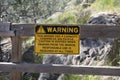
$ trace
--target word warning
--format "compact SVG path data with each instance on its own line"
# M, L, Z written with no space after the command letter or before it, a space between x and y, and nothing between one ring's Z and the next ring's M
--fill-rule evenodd
M79 32L79 26L73 25L36 25L35 28L35 53L48 54L79 54L79 38L80 40L79 35L80 37Z

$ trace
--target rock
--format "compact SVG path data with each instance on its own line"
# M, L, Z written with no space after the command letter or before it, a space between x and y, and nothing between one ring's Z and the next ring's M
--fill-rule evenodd
M4 61L2 60L3 56L3 52L1 48L0 46L0 62Z
M57 80L59 78L60 74L54 74L42 73L38 80Z
M34 49L34 46L31 46L28 50L23 53L22 58L22 62L31 63L35 62L34 61L34 51L33 53Z
M87 57L82 64L83 65L88 65L92 59L91 57Z
M54 55L46 55L43 60L43 64L63 64L63 60L58 56Z
M91 24L101 24L114 25L119 25L120 24L119 21L120 20L119 16L118 16L115 14L109 14L101 13L99 14L94 16L89 19L91 20L88 20L88 23Z
M4 38L3 36L1 41L0 48L0 61L3 62L10 62L12 50L11 39L9 38Z
M89 54L92 59L94 57L97 56L98 52L97 49L93 48L89 50Z
M88 3L84 3L80 5L84 8L88 8L86 7L92 6Z
M46 55L43 60L43 64L63 64L64 61L63 60L61 57L54 55ZM50 74L46 73L41 73L41 74L38 80L57 80L61 74L57 74L56 72L56 74L48 73Z
M81 58L79 59L78 57L77 61L79 61L80 59L80 64L84 59L85 61L86 57L85 53L81 53L79 57Z

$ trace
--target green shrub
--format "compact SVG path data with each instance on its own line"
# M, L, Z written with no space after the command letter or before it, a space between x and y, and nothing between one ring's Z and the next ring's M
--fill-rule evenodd
M98 76L88 75L83 75L85 76L81 76L82 80L100 80L102 79Z
M63 24L72 24L76 23L77 20L76 17L75 13L71 12L67 12L63 13L63 14L59 16L58 21Z
M114 7L118 7L119 9L120 5L120 0L114 0L113 5Z
M97 12L102 11L112 11L116 8L119 8L120 6L119 2L120 4L120 0L96 0L94 4L91 4L93 5L89 8L94 9L94 13L96 10Z
M79 24L83 24L87 23L88 19L89 19L90 15L85 15L83 16L78 18L77 23Z
M62 79L65 80L101 80L101 77L99 76L87 75L77 75L69 74L65 74L64 78Z
M80 80L80 76L78 75L65 74L64 79L62 80Z
M46 20L45 19L45 23L50 24L57 24L55 23L59 24L59 23L58 19L54 19L50 18Z

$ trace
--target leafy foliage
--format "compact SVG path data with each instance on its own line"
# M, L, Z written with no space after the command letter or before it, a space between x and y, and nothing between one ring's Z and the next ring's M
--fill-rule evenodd
M120 7L120 3L119 5L120 1L120 0L96 0L95 2L91 7L91 9L95 9L93 10L98 12L101 11L99 12L104 11L109 11L113 10L111 11L115 10L115 9Z
M80 80L80 76L79 75L75 75L65 74L64 79L65 80Z
M65 76L63 80L101 80L100 76L96 76L88 75L75 75L65 74Z
M63 14L59 16L59 17L58 21L63 24L67 24L65 23L70 24L76 23L76 15L74 13L70 12L67 12Z
M69 0L61 0L63 1L59 0L2 0L0 3L0 11L1 21L18 22L16 23L20 22L18 23L22 22L20 23L36 23L37 20L46 18L55 12L60 11L62 10L65 5L68 1Z

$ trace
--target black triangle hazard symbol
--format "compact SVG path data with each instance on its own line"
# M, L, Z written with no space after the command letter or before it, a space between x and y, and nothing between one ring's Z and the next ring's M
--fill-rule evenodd
M41 25L39 29L37 32L38 33L46 33L43 27Z

